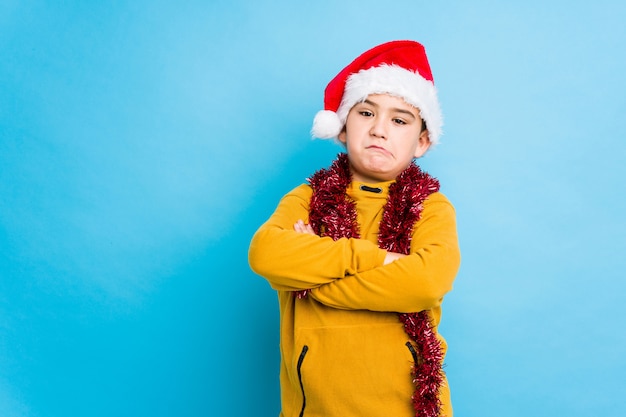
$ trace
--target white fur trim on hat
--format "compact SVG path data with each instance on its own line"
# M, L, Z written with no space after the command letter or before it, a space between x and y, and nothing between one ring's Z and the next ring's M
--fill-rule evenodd
M341 103L336 113L339 126L333 125L332 132L329 128L325 133L336 133L332 136L315 136L321 138L329 138L337 136L345 124L350 109L356 104L363 101L371 94L387 94L399 97L420 110L420 116L425 122L429 133L429 137L432 145L436 145L442 133L443 120L436 89L433 83L423 78L420 74L395 65L383 65L360 71L349 76L347 80ZM313 131L317 131L315 126L318 117L322 111L315 117Z
M336 112L328 110L320 110L315 116L311 132L312 136L322 139L327 139L336 138L340 133L345 122L341 122Z

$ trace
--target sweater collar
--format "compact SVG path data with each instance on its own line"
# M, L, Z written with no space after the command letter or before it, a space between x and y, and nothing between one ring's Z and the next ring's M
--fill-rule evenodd
M357 201L365 199L370 199L375 200L379 199L387 201L390 185L396 181L394 180L377 183L367 183L356 181L352 181L347 188L346 193L352 198Z

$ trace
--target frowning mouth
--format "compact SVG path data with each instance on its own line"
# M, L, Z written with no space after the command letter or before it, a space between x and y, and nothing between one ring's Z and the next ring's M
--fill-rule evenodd
M365 149L372 150L378 152L383 153L387 155L390 155L390 152L384 148L376 145L370 145L372 146L369 146Z

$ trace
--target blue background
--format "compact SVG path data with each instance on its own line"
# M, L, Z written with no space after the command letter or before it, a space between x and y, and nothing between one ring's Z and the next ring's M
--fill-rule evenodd
M332 159L341 148L331 143L309 140L313 114L322 107L322 90L335 73L361 52L388 39L417 39L427 46L446 121L441 145L420 161L424 168L442 180L443 190L456 206L464 261L453 292L446 298L441 330L450 344L447 366L457 416L625 416L626 333L624 329L625 211L626 3L615 1L436 2L402 1L286 2L208 1L60 2L4 0L0 5L0 411L2 417L133 416L276 416L278 412L278 314L275 293L246 265L249 237L270 214L282 195Z

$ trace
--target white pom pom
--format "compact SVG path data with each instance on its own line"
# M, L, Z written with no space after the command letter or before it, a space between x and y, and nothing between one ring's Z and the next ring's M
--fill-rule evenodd
M327 110L322 110L316 114L311 131L312 136L317 138L324 139L336 138L339 134L343 126L339 118L335 112Z

